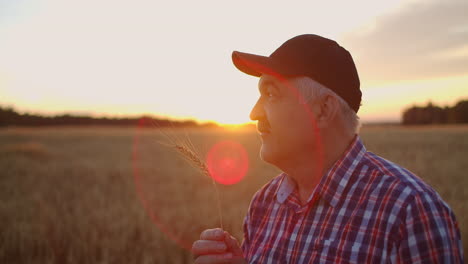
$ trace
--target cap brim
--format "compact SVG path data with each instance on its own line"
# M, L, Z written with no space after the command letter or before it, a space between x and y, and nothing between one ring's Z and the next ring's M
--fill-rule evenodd
M280 68L280 64L274 61L272 58L253 54L246 53L235 51L233 51L232 56L232 60L235 66L241 71L247 74L254 76L259 77L264 74L274 75L281 74L285 74L285 72Z

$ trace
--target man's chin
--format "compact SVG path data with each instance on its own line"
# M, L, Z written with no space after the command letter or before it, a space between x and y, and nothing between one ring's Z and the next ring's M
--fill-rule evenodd
M275 155L274 151L271 150L271 149L264 145L262 145L260 152L260 157L263 161L271 164L275 164L275 162L277 159L277 155Z

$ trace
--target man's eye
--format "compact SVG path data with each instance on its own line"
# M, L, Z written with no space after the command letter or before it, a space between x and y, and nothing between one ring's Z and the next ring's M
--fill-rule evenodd
M269 98L277 98L277 94L275 90L273 89L269 90L266 91L266 96Z
M277 96L275 93L270 92L266 92L265 95L266 98L270 100L274 100L278 97Z
M263 89L261 93L264 98L267 99L274 99L278 98L277 88L275 86L269 85Z

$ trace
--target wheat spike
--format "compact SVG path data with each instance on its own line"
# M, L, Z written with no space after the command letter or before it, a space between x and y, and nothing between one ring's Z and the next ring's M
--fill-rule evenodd
M183 156L197 168L201 170L206 176L211 177L209 172L208 168L205 163L201 161L197 154L196 155L193 151L186 147L181 145L175 145L176 150L180 152Z
M221 206L220 194L215 181L213 177L211 177L211 175L205 163L199 157L196 153L187 147L186 147L182 145L175 144L175 149L185 157L187 161L203 172L203 174L211 178L216 193L217 201L217 206L220 225L221 229L225 230L224 229L223 224L223 220Z

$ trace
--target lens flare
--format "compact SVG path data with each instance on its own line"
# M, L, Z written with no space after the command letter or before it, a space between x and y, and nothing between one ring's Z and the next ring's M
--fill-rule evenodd
M226 141L217 142L210 150L207 155L207 164L210 174L214 179L217 182L221 184L228 185L236 184L244 178L248 170L249 165L247 152L241 144L233 141Z

